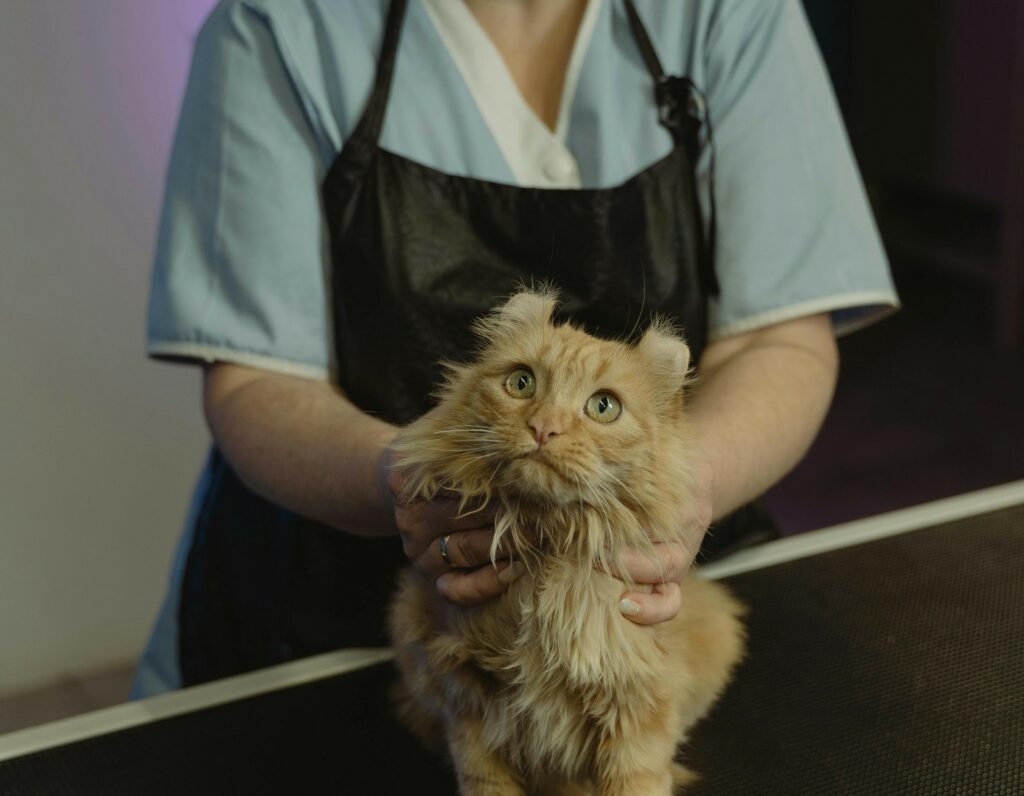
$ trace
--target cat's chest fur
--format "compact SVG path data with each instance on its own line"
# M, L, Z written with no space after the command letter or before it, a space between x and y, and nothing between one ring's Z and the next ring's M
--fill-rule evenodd
M529 766L543 765L553 771L578 772L592 767L598 739L649 710L658 697L658 681L665 654L658 640L658 628L639 626L624 619L617 608L624 584L603 573L571 562L551 558L540 561L502 597L476 609L458 612L453 628L467 657L463 675L480 677L479 700L475 707L483 713L488 745Z

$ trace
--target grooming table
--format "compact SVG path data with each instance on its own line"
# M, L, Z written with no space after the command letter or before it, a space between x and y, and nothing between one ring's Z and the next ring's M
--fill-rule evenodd
M765 544L701 569L702 576L723 579L748 604L749 655L726 694L680 756L703 776L689 792L696 796L868 796L948 794L1018 796L1024 793L1024 481ZM394 673L384 650L345 650L0 737L0 795L48 794L159 795L164 794L454 794L455 782L445 764L420 748L393 720L387 694Z

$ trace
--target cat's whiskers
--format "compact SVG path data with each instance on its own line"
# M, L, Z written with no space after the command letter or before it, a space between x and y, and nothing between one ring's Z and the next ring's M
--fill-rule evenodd
M619 502L613 492L597 479L596 475L584 470L581 473L590 494L595 502L601 503L606 507L613 503Z
M495 451L492 445L486 444L488 445L478 445L475 447L457 447L451 450L452 453L457 454L475 454L482 451L487 452L487 456L499 455L500 451Z
M580 511L582 515L584 508L583 489L580 481L578 472L573 472L573 476L577 486L577 493L579 501Z
M646 271L641 267L642 289L641 305L634 324L629 333L625 336L624 340L631 340L638 329L641 322L646 301Z
M498 473L502 468L502 464L500 461L492 472L488 479L483 486L483 490L490 501L490 498L493 482Z
M628 486L620 479L610 472L605 475L615 483L615 484L633 504L633 508L637 510L642 510L643 504L632 488Z
M478 435L482 434L487 435L496 436L500 433L495 429L482 425L477 426L458 426L445 429L434 429L431 433L441 435L446 435L467 434Z

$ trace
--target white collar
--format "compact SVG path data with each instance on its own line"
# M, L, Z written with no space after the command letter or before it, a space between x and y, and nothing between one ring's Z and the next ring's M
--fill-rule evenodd
M578 81L603 0L589 0L573 48L564 82L555 131L551 131L526 102L495 45L462 0L423 0L423 4L518 183L526 187L579 189L581 182L578 164L565 143Z

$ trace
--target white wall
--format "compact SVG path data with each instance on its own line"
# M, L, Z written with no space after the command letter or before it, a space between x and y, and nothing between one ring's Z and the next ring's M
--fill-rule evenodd
M0 692L27 687L66 673L77 673L137 654L163 593L171 553L208 440L199 411L198 375L190 369L148 363L143 355L145 302L164 171L194 35L213 0L1 0L0 5Z

